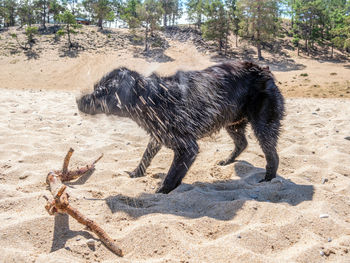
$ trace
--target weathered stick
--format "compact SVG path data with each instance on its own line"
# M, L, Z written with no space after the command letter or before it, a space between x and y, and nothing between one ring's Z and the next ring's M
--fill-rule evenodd
M70 148L64 159L62 171L55 171L55 172L60 178L62 182L74 180L89 172L95 168L95 164L103 157L103 154L99 157L91 164L84 166L86 167L77 168L76 170L70 171L68 169L70 159L74 151L74 149Z
M71 175L79 175L78 177L90 170L94 168L95 163L103 157L101 156L95 161L90 165L72 172L68 172L68 166L70 158L74 150L71 148L68 152L64 160L62 172L50 172L47 177L46 180L50 187L51 194L55 198L50 202L47 198L47 203L45 207L49 214L53 215L58 212L61 213L67 213L75 219L80 223L86 226L89 230L93 231L108 248L118 256L123 256L122 250L117 246L112 238L94 221L86 217L82 214L75 208L70 205L68 200L69 196L66 192L66 186L62 182L64 178L67 181L72 180L78 178Z
M63 165L62 172L63 174L67 174L68 170L68 167L70 159L74 151L71 147L65 157Z

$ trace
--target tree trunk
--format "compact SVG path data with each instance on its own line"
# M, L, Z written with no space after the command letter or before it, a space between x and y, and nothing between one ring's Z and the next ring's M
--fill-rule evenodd
M145 34L145 50L143 51L148 52L149 51L148 42L148 25L146 25Z
M261 45L259 40L257 43L258 60L262 60L263 58L262 59L261 49Z
M199 14L197 22L198 29L200 30L201 28L200 29L202 22L202 16L203 15Z
M167 16L168 15L164 14L163 21L164 27L167 27Z
M15 24L15 19L14 15L12 15L10 21L11 19L11 26L14 26Z
M67 32L68 36L69 50L71 49L72 45L70 37L70 31L69 24L67 24Z
M29 14L27 17L28 21L28 25L31 26L31 16Z
M100 17L98 20L98 28L99 26L102 31L103 27L103 19Z
M258 60L262 60L261 49L260 33L261 23L261 8L260 3L261 5L260 1L259 4L257 8L257 46L258 56Z
M225 52L224 53L226 57L227 54L228 42L229 28L229 24L227 21L227 24L225 36Z
M262 59L261 48L260 34L260 30L257 30L257 41L256 39L257 43L257 48L258 56L258 60L262 60L263 58Z
M331 58L333 59L334 48L334 44L332 42L331 51Z
M45 30L46 28L46 16L45 11L43 17L42 21L42 25Z
M299 57L300 54L300 47L298 42L297 47L297 53Z

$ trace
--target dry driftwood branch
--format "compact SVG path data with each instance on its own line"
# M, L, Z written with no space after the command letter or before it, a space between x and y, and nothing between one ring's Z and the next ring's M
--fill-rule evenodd
M55 172L60 178L62 182L74 180L91 171L95 168L95 164L103 157L103 154L99 157L91 164L87 165L84 167L78 168L75 170L69 171L68 168L70 160L71 157L74 151L71 147L66 155L63 163L63 167L61 171L55 171Z
M65 174L68 172L68 167L70 159L74 151L74 149L70 148L64 159L63 167L62 169L62 173Z
M51 202L46 197L47 203L45 206L46 209L50 215L54 215L56 213L67 213L75 219L80 223L86 226L89 230L93 231L108 248L113 252L119 256L123 256L122 250L116 245L114 241L97 223L83 215L75 208L70 205L68 200L69 196L66 191L66 186L61 182L72 180L78 177L94 168L95 163L101 159L102 155L95 161L91 165L87 165L86 167L70 172L68 170L68 166L70 158L74 150L71 148L68 152L65 158L62 171L57 172L50 172L47 177L46 180L50 187L51 194L54 198ZM72 176L77 175L79 176Z

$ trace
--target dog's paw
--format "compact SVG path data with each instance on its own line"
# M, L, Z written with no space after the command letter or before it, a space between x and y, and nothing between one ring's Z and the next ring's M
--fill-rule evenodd
M126 171L126 172L131 178L135 178L142 177L145 175L137 169L134 169L136 170L129 172L131 171Z
M217 165L222 166L228 165L227 164L226 160L222 160L218 162L217 161Z
M218 162L217 165L221 166L225 166L230 164L234 162L234 159L233 161L229 160L222 160Z
M171 192L172 189L169 188L164 186L163 184L157 191L156 189L156 193L169 194L167 193Z
M269 182L276 177L269 178L271 177L266 177L264 178L258 181L260 182L258 183Z

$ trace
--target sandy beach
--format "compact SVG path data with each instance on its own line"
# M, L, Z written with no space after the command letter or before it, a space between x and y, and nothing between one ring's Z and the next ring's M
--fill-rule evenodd
M1 257L3 262L318 262L326 261L349 262L350 230L349 202L350 180L350 141L345 139L350 129L350 110L347 99L287 99L287 113L279 146L281 161L278 178L271 183L256 183L263 177L265 161L254 136L249 130L249 147L234 164L224 167L217 166L216 162L228 155L233 145L227 134L223 131L215 136L200 141L200 154L181 186L168 195L154 194L171 163L172 153L167 149L162 149L153 162L145 177L136 179L129 178L125 171L130 171L136 166L147 143L147 135L130 120L105 116L93 117L80 115L75 106L75 95L69 92L51 91L17 91L2 89L0 122L2 151L0 172L1 188L0 214L1 226ZM70 146L76 150L71 160L73 167L85 164L104 152L104 157L96 166L96 171L88 178L84 177L68 185L72 203L88 216L100 223L122 248L125 254L125 258L118 258L109 251L97 240L95 252L87 247L86 240L94 237L78 223L64 215L50 216L45 212L43 194L49 195L45 181L48 171L61 168L63 158ZM319 218L323 214L327 214L328 218ZM328 256L320 256L321 250Z

